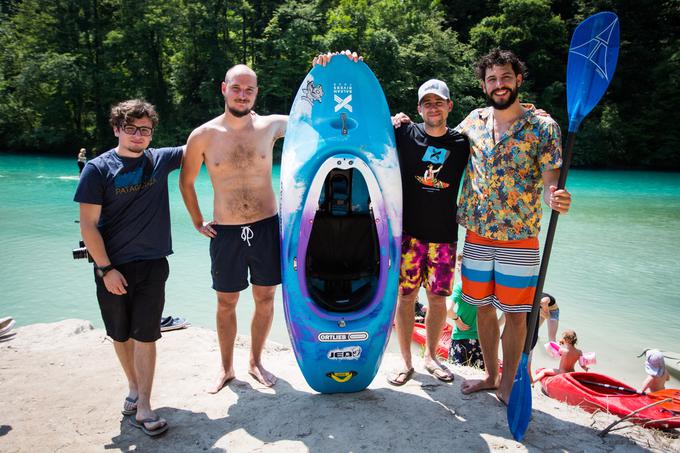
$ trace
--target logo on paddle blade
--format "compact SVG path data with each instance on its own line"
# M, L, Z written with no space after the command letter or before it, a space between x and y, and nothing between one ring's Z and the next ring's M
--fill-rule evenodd
M346 372L332 372L326 373L327 376L335 381L339 383L343 383L347 382L352 379L352 378L358 374L356 371L350 371Z
M608 68L609 55L608 55L610 42L618 20L616 17L606 28L596 36L588 41L577 46L572 45L569 52L580 56L584 58L591 64L593 64L598 75L609 82L613 74L614 68ZM618 44L618 34L616 43Z
M360 358L362 351L360 346L353 346L349 347L330 350L327 355L328 359L335 360L356 360Z
M339 342L360 341L364 341L368 339L370 335L366 332L338 332L334 333L319 333L317 338L321 342Z

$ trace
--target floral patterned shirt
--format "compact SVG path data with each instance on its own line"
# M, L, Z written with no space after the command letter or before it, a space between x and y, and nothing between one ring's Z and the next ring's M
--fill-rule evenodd
M561 133L558 125L550 116L537 116L533 105L523 104L526 110L524 114L512 124L498 142L494 143L493 124L493 107L472 111L455 129L469 138L471 149L456 218L459 224L481 236L496 240L516 240L539 236L541 216L542 173L549 170L560 168L562 164L561 149Z

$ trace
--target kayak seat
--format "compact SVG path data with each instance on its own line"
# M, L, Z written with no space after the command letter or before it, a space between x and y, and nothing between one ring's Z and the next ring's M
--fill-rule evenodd
M317 211L307 249L306 264L306 274L308 281L308 288L312 297L320 306L329 310L341 312L355 310L365 304L369 303L377 283L379 271L379 255L376 229L372 216L368 214L333 215L332 213Z
M333 312L348 312L356 310L369 303L374 292L374 286L375 282L370 282L366 283L353 292L348 292L347 281L334 281L327 282L323 290L313 285L309 287L312 298L320 307Z
M331 176L330 179L330 191L331 195L329 198L330 205L329 210L333 215L347 215L350 211L350 187L348 175L338 173Z
M310 237L307 252L307 276L326 280L350 280L378 274L379 266L379 259L377 239L374 223L370 214L360 214L344 216L336 216L326 213L317 212Z

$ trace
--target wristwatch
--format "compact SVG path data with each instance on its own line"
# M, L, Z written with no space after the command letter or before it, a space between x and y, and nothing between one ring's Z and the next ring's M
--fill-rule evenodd
M101 267L95 265L95 272L98 277L103 278L107 273L113 269L114 269L114 265L110 264L109 265Z

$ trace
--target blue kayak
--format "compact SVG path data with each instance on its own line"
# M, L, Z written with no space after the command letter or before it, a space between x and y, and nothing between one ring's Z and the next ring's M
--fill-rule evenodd
M281 166L281 194L280 213L283 296L286 322L297 361L308 384L318 392L327 393L360 391L369 385L376 374L390 334L396 305L400 260L402 195L401 180L393 130L387 103L380 85L372 71L362 62L356 63L341 55L333 57L327 66L315 66L304 79L292 106L284 143Z

